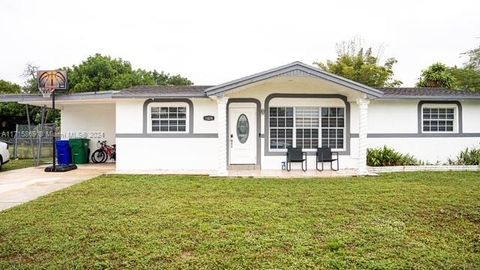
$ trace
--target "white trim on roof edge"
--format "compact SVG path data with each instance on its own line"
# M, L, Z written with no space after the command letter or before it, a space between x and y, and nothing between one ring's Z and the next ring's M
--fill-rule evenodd
M269 79L274 77L283 76L286 74L299 74L302 76L309 76L323 79L346 87L374 97L382 97L384 92L350 80L324 71L298 61L292 63L285 65L276 68L261 72L215 86L209 88L205 90L206 95L209 96L220 94L242 86Z

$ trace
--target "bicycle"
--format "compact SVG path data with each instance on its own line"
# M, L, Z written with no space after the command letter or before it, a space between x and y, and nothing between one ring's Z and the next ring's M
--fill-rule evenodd
M115 160L116 160L116 146L115 144L111 145L112 146L107 145L107 141L99 141L98 140L97 145L99 144L100 145L98 149L94 151L91 157L93 163L105 163L109 158Z

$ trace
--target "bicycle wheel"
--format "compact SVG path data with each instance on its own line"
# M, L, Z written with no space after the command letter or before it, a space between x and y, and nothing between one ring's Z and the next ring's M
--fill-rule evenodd
M96 149L98 150L94 151L91 157L93 163L104 163L106 161L107 157L106 152L101 149Z

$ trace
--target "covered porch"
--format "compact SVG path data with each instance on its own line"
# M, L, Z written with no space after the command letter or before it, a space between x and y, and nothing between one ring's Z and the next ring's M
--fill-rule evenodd
M297 177L307 176L332 176L346 174L367 175L367 148L368 106L371 100L384 94L377 90L322 71L298 62L260 73L207 89L206 93L217 105L218 131L217 154L218 162L215 176L263 176L288 177L295 173ZM315 155L317 147L326 146L339 154L341 172L317 172L315 168ZM288 172L280 170L286 158L287 147L297 147L306 152L309 170L304 173L300 171ZM332 121L337 121L332 126Z

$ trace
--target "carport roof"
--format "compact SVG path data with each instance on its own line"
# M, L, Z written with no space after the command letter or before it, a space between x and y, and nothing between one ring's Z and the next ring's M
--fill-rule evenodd
M81 100L92 100L107 99L111 99L113 94L119 92L111 90L111 91L88 92L67 94L69 93L60 93L56 94L55 99L58 101ZM16 102L20 103L39 102L44 101L50 98L45 98L39 94L0 94L0 102Z

